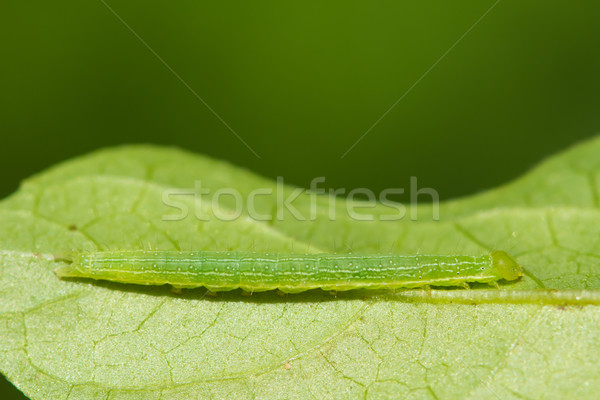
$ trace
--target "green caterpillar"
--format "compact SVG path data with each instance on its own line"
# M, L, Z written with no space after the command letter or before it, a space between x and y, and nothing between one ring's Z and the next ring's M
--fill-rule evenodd
M140 251L75 252L71 257L59 259L67 263L55 271L61 277L80 277L146 285L156 285L169 284L177 288L205 287L211 291L225 291L240 288L249 292L255 292L279 289L283 292L293 293L320 288L324 290L339 291L363 288L372 289L416 288L426 286L463 286L470 282L480 282L493 284L502 279L509 281L515 280L523 275L522 267L504 251L495 251L488 255L477 256L457 255L404 255L310 254L286 254L251 252L165 251Z

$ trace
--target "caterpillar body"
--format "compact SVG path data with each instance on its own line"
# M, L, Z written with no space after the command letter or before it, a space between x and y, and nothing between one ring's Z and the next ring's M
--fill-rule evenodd
M240 288L249 292L254 292L278 289L287 293L294 293L317 288L339 291L355 289L413 288L425 286L460 286L470 282L494 283L502 279L509 281L517 279L524 274L519 264L504 251L495 251L488 255L477 256L459 255L409 255L337 254L284 254L255 252L163 251L138 251L80 252L56 260L66 261L65 265L55 270L60 277L88 278L146 285L158 285L169 284L178 288L206 287L209 291L225 291Z

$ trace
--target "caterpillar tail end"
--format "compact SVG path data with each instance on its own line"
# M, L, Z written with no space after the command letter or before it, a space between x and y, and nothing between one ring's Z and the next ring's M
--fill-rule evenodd
M515 280L523 276L523 271L521 266L509 255L506 252L498 250L491 253L493 267L504 280L510 281Z
M74 254L64 253L62 254L58 254L54 256L54 261L57 262L64 263L59 267L55 268L54 272L56 273L59 278L63 278L76 277L81 276L76 267L74 263Z
M82 275L78 274L76 269L70 265L65 265L67 266L62 266L55 269L54 271L59 278L67 278L78 277Z

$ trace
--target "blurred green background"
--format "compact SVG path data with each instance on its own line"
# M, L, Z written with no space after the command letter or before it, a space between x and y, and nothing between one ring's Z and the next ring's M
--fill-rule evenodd
M315 176L325 176L328 188L367 187L377 192L387 187L407 187L410 175L418 176L420 187L434 187L443 199L470 194L512 180L547 156L600 131L600 4L596 2L528 1L313 1L150 1L94 0L3 1L0 23L2 59L0 66L0 128L2 144L0 197L14 192L21 180L57 162L105 146L137 141L173 145L231 161L268 177L283 176L288 183L306 187ZM259 156L254 155L188 88L192 88ZM402 96L401 100L344 158L343 154ZM21 398L17 391L5 382L0 387L1 398Z

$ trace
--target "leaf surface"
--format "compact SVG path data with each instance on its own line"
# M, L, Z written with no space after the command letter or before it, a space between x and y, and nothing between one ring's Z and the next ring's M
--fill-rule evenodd
M54 273L54 255L65 251L105 249L259 250L289 252L333 251L476 254L502 248L517 256L530 275L516 283L503 286L503 293L537 289L586 290L592 300L600 288L599 137L557 155L513 183L482 194L440 205L440 221L434 221L431 205L405 210L419 217L386 222L379 219L391 209L383 205L361 207L361 213L375 215L375 221L359 221L348 216L346 200L301 193L293 202L294 210L278 214L276 196L256 196L253 211L272 220L256 220L246 208L239 218L226 218L236 213L232 196L216 196L218 189L236 189L245 200L257 188L277 190L277 184L232 165L175 149L147 146L129 146L107 149L58 165L24 182L20 190L0 204L0 370L32 399L345 398L467 399L528 398L595 398L600 388L600 333L600 309L597 305L562 306L525 302L460 302L464 290L436 290L452 302L421 301L392 292L349 291L334 296L319 290L282 297L271 291L244 297L238 290L209 297L203 288L174 295L168 287L148 287L101 282L59 280ZM164 204L164 192L178 190L178 204L188 208L187 218L171 221L175 209ZM284 198L294 195L296 188L280 187ZM202 188L211 190L206 196L191 195ZM470 293L494 292L476 286ZM217 209L221 219L211 215Z

